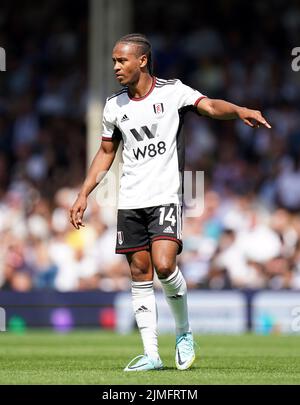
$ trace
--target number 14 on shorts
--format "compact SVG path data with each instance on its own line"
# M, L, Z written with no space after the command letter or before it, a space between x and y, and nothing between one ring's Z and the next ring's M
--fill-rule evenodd
M172 204L172 206L161 206L159 209L160 214L159 217L159 226L163 226L167 228L164 229L164 233L168 232L172 233L176 232L178 240L182 238L181 222L181 207L180 205Z
M174 207L169 207L171 208L166 207L161 207L160 210L159 225L164 225L165 222L168 221L171 223L171 226L175 226L176 224L176 218L174 214L173 215L174 209ZM168 209L167 215L166 212L166 208Z

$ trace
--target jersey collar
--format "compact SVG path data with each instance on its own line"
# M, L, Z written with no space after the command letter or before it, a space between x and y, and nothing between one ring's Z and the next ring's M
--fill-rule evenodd
M152 83L151 87L148 92L144 96L139 98L140 97L134 97L130 96L129 91L127 91L128 96L130 99L131 100L135 101L139 101L143 100L150 95L155 87L156 82L156 78L154 75L152 79Z

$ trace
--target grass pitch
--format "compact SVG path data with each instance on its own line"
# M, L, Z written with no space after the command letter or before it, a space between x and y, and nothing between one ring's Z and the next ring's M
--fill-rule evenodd
M164 335L159 338L160 354L166 368L161 371L130 373L124 373L123 368L132 358L143 351L138 333L122 336L111 332L93 331L78 331L65 334L58 334L51 331L28 331L21 335L13 334L8 332L0 333L0 384L91 384L110 385L114 384L129 385L148 385L152 384L165 385L240 384L300 384L300 336L257 336L253 335L233 336L215 336L211 335L195 336L197 347L197 358L192 368L187 371L179 371L175 368L174 357L174 336Z

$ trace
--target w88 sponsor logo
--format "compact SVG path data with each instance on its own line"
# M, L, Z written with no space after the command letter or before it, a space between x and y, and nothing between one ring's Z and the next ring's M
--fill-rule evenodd
M135 157L138 161L141 156L141 160L147 156L154 158L157 154L161 155L165 153L166 151L166 145L164 141L161 141L156 144L152 143L151 143L143 147L143 149L138 148L133 150L134 157Z

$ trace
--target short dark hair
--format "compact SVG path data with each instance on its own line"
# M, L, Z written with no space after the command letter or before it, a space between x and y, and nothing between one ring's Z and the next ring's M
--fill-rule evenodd
M153 71L152 52L152 47L150 42L145 35L138 33L133 33L124 36L120 38L117 42L117 44L120 43L131 43L136 45L140 47L141 53L146 55L148 60L147 65L148 70L151 75L152 75Z

